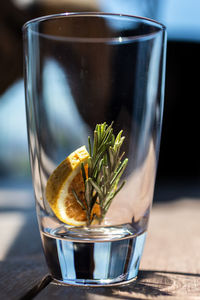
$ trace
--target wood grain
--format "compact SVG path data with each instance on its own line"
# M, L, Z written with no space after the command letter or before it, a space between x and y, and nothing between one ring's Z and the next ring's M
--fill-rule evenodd
M137 280L129 284L116 287L99 287L95 288L83 287L61 286L51 282L47 287L40 292L35 299L39 300L68 299L72 300L79 299L104 300L115 299L163 299L180 299L184 300L196 299L200 299L200 278L198 275L167 272L145 271L140 271Z
M146 244L141 263L141 269L150 270L189 273L196 274L200 274L200 203L199 199L195 200L190 198L181 199L170 203L163 203L155 205L152 210Z
M18 205L16 201L6 202L9 198L9 192L4 199L0 193L1 202L0 209L1 216L0 221L1 242L7 245L4 250L0 250L2 261L0 261L0 300L6 300L19 299L24 300L35 299L39 300L64 299L90 299L94 300L131 299L179 299L183 300L200 299L200 203L199 198L182 198L172 202L155 204L152 211L147 240L142 260L138 279L129 284L116 287L102 287L98 288L63 286L58 285L54 282L51 282L42 252L38 228L32 201L28 195L25 202L19 200ZM17 193L15 193L15 201L17 198ZM9 223L13 220L13 226ZM21 193L19 198L22 199Z
M143 257L139 274L138 279L130 284L118 287L112 287L90 288L66 286L60 286L53 282L51 283L37 295L36 300L67 299L91 299L95 300L110 299L176 299L183 299L187 300L196 299L200 299L200 228L200 200L184 199L170 203L155 205L153 209L149 228L149 232Z
M40 256L31 257L27 256L3 261L0 262L0 300L14 300L19 299L25 296L31 290L36 286L40 285L40 284L44 277L46 277L48 271L44 262L44 258L40 254Z
M0 299L4 300L20 299L27 295L31 291L36 292L46 277L48 272L42 251L34 205L34 201L32 195L32 189L28 186L24 186L20 187L1 187L0 190L0 253ZM31 299L29 296L28 300Z

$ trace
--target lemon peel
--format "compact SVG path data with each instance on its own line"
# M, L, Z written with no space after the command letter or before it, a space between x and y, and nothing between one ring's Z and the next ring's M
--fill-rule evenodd
M85 146L82 146L69 155L66 159L62 161L60 165L55 169L49 178L47 182L46 189L46 199L57 218L61 221L69 225L78 226L84 226L86 223L86 214L82 207L76 200L73 195L72 191L72 187L76 185L76 193L82 194L82 198L84 202L84 182L82 178L81 169L81 163L86 164L89 157L89 153L87 151Z

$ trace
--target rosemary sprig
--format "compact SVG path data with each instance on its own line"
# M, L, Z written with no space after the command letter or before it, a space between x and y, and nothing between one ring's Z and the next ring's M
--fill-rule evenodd
M81 205L84 210L86 210L87 222L88 227L95 219L100 224L104 218L111 204L113 199L125 184L124 180L118 188L118 184L128 162L127 158L122 161L124 153L120 154L120 149L124 141L125 137L122 137L122 131L119 132L115 139L113 132L113 121L109 126L105 123L96 125L94 132L93 146L90 137L88 137L88 141L90 158L88 160L88 176L86 176L84 165L81 166L82 174L85 186L85 203ZM100 213L93 213L94 204L98 204L100 208ZM79 204L81 202L75 192L74 194L75 198Z

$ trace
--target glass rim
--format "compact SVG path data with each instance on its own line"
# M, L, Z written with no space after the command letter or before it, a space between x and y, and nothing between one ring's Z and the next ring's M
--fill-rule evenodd
M55 19L71 17L96 16L109 17L129 18L134 19L148 26L154 26L156 30L154 32L135 35L130 36L118 37L105 37L101 38L97 37L67 37L57 36L49 34L45 34L32 30L32 33L36 34L39 36L46 38L59 40L63 41L82 42L109 42L114 43L125 42L143 39L149 39L163 32L164 34L166 30L166 26L156 20L145 17L133 15L125 14L114 13L96 12L63 12L65 13L52 14L39 17L30 20L25 23L22 27L22 32L25 33L28 28L33 24Z

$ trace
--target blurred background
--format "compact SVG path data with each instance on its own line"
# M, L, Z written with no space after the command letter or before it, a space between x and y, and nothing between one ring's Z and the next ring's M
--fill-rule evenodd
M200 149L198 140L199 114L199 69L200 61L199 57L200 51L200 0L194 0L74 0L0 0L0 7L0 127L0 186L31 185L31 179L28 154L25 109L23 73L22 25L30 19L44 15L63 12L88 11L97 11L138 15L154 19L167 26L168 36L165 100L165 106L162 137L155 197L155 201L162 200L172 200L180 196L200 196L199 185L200 166L198 154Z

